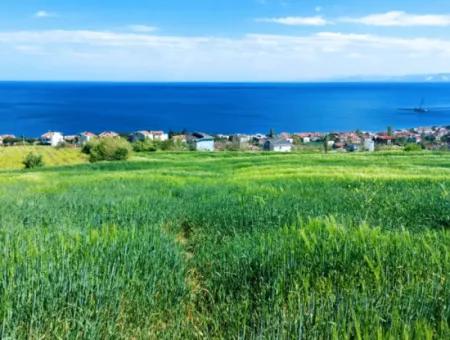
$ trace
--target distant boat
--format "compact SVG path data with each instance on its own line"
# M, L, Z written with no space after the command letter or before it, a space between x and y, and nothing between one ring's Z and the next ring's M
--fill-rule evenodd
M428 113L434 111L450 111L450 107L427 107L426 108L424 99L422 99L419 105L419 106L408 108L401 108L398 110L404 111L408 111L418 113Z
M414 111L418 113L425 113L429 112L429 109L424 106L425 102L423 98L422 98L421 102L419 106L414 108Z

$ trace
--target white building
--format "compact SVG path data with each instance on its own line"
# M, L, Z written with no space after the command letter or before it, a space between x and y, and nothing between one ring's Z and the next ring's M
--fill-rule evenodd
M235 134L237 135L233 135L232 139L234 143L235 142L240 144L249 143L251 139L251 136L243 134Z
M203 133L196 132L194 133L193 133L189 136L188 141L192 148L196 150L197 151L214 151L215 149L214 143L214 139L213 137Z
M169 138L168 134L163 132L164 131L152 131L143 130L135 132L134 133L130 135L130 139L132 142L148 140L155 141L167 141Z
M293 146L291 142L287 140L279 139L270 139L265 142L264 146L264 150L268 151L281 152L291 152Z
M374 152L375 150L375 143L373 139L365 139L364 142L364 150L371 152Z
M87 143L96 137L97 136L93 133L85 131L85 132L80 133L78 140L79 144L82 145L86 144Z
M45 145L49 145L55 147L59 145L60 144L64 143L64 139L63 135L59 132L50 132L43 134L41 137L41 143Z
M153 140L156 141L167 141L169 139L168 134L163 132L164 131L150 131L150 133L153 137Z
M142 130L141 131L137 131L131 134L130 137L131 142L143 141L147 139L149 140L153 140L153 135L149 132L151 131Z

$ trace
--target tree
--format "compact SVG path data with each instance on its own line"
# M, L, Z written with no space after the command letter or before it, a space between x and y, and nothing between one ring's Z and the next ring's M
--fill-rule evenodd
M146 139L142 141L138 141L132 144L133 151L138 152L152 152L157 151L157 148L155 142L154 142L149 139Z
M277 135L276 134L274 130L274 129L271 128L269 131L268 136L269 138L273 138Z
M29 152L23 161L23 163L26 169L30 169L44 166L43 158L42 155L34 152Z
M101 138L103 139L98 139L88 142L84 148L83 147L83 152L89 154L89 158L90 162L107 161L115 161L124 160L128 159L132 151L131 146L129 142L122 138Z

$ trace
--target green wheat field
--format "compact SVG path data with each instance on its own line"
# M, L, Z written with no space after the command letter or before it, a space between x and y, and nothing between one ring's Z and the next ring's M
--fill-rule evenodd
M44 156L48 167L27 171L18 169L25 150L4 148L0 153L0 309L0 339L51 339L55 338L86 339L195 339L199 338L232 339L278 338L311 339L448 339L450 335L450 153L300 154L231 153L158 153L136 156L128 162L88 164L77 150L48 150ZM17 153L16 160L5 152Z

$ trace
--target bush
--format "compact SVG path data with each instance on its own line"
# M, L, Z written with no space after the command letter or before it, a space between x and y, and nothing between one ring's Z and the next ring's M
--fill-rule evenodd
M83 148L83 153L89 154L89 158L90 162L107 161L115 161L124 160L128 159L132 151L130 143L125 140L121 138L101 138L103 139L94 140L86 144Z
M41 154L30 152L25 158L23 162L24 165L26 169L28 169L40 167L44 166L43 158Z
M187 144L180 141L176 141L172 139L167 140L162 142L160 142L160 146L161 150L166 151L186 151L189 149L188 148Z
M408 144L404 147L405 152L406 151L411 152L418 151L422 151L422 146L418 144L412 143Z
M142 141L138 141L132 144L133 150L133 151L138 152L152 152L157 151L157 148L152 140L146 139Z

